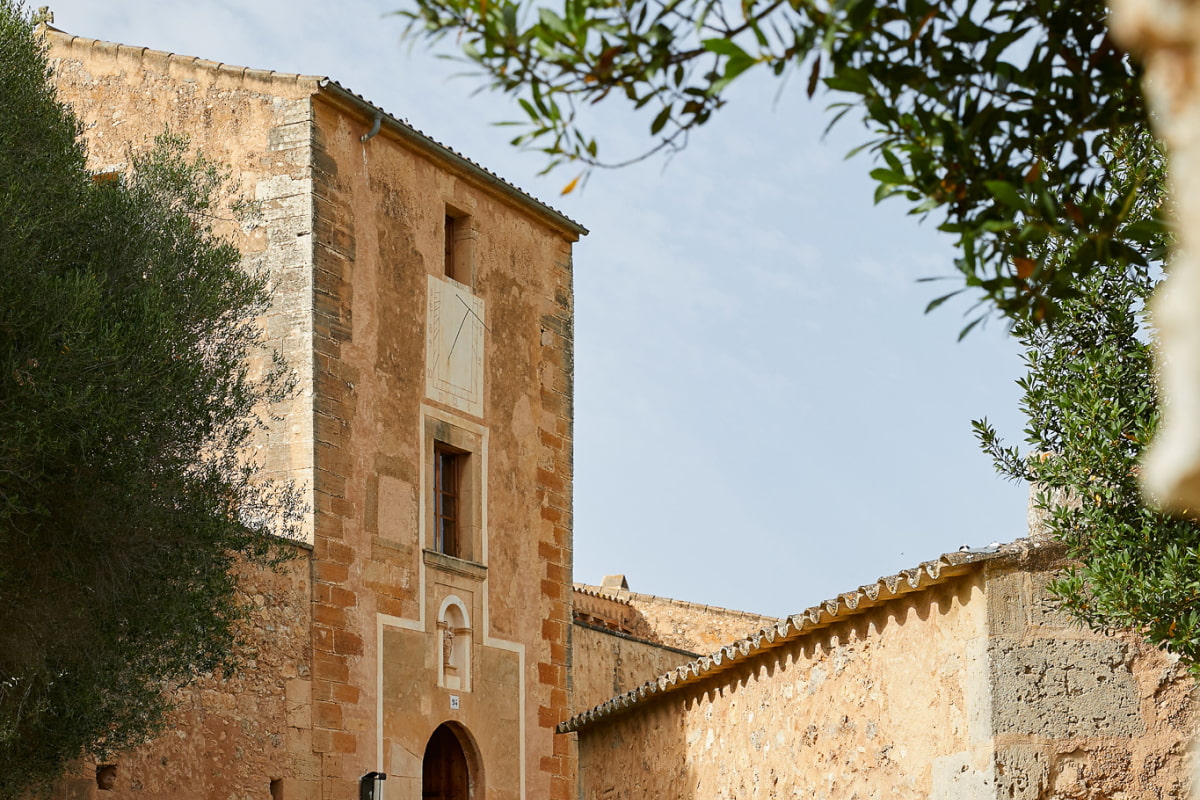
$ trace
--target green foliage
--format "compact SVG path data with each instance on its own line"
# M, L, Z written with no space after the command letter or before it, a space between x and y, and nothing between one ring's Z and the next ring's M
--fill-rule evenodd
M1068 3L1057 0L745 0L737 5L714 0L565 0L553 9L524 0L412 0L409 31L436 39L451 33L493 89L515 95L527 118L515 144L541 148L555 165L612 166L599 157L600 144L586 132L586 109L602 101L622 100L649 113L650 151L679 147L723 105L730 83L753 71L783 77L799 71L811 97L821 81L844 97L833 106L839 117L855 109L875 135L869 145L878 159L876 199L902 196L916 215L939 212L942 229L956 237L961 252L956 264L969 286L1011 317L1053 318L1061 301L1073 295L1075 278L1112 265L1140 269L1148 263L1148 246L1128 216L1128 197L1115 196L1109 176L1101 169L1104 135L1148 120L1138 89L1139 70L1107 38L1103 0ZM1049 238L1064 255L1053 265L1037 263L1032 254Z
M1025 435L1033 454L1023 457L1016 448L1003 446L987 422L975 422L977 433L1003 475L1032 483L1038 490L1036 501L1051 535L1065 543L1076 562L1053 586L1069 614L1096 629L1123 628L1139 631L1151 642L1178 654L1194 667L1200 666L1200 524L1148 509L1140 492L1137 466L1143 447L1151 440L1159 420L1150 330L1144 316L1145 302L1161 275L1161 269L1099 269L1077 279L1077 295L1063 302L1061 315L1052 327L1019 322L1015 329L1025 346L1022 408L1030 421ZM1148 136L1118 138L1103 166L1111 173L1119 195L1131 181L1143 188L1130 210L1131 218L1149 220L1162 197L1163 158ZM1160 252L1166 248L1165 232L1147 225L1147 242ZM1046 249L1034 255L1050 260L1062 255Z
M272 537L292 534L300 507L290 486L267 483L239 458L259 421L254 412L291 390L282 364L252 377L247 358L265 352L255 319L267 302L265 279L240 270L237 249L215 238L211 225L224 179L210 164L185 158L186 141L166 136L120 180L95 180L86 168L77 121L55 98L43 48L13 0L0 0L0 799L55 778L68 760L89 752L100 755L138 743L160 726L169 701L164 690L230 665L241 609L231 568L245 560L270 564L288 550Z

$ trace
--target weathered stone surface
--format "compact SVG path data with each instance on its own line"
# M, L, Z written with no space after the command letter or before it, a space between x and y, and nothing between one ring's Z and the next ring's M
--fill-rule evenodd
M581 798L742 798L795 797L846 800L875 797L945 800L1144 800L1185 797L1188 778L1182 754L1193 732L1192 681L1170 659L1127 636L1103 636L1071 627L1045 599L1045 584L1058 564L1054 549L1037 542L1020 544L971 565L965 573L942 577L871 605L840 606L827 623L722 649L723 661L689 672L657 693L629 698L621 708L578 727Z
M617 587L597 587L578 585L575 595L576 611L619 623L622 628L636 637L691 652L707 654L730 642L779 623L779 619L762 615L635 592Z
M1028 745L1010 745L999 749L996 753L994 761L994 771L996 787L996 797L1014 800L1040 800L1049 782L1049 756L1040 748Z
M366 141L378 111L324 79L251 70L49 32L60 92L84 123L92 164L121 170L128 150L142 151L165 126L188 135L194 148L231 169L233 178L261 204L261 219L242 225L222 221L217 232L238 244L247 268L267 272L274 301L260 323L296 373L299 391L276 408L253 453L271 474L299 481L311 508L287 603L256 615L271 625L231 684L204 683L185 692L177 725L166 737L121 760L113 797L225 798L356 798L359 775L376 769L388 773L390 799L420 797L424 749L439 724L450 723L491 800L566 799L573 775L568 750L555 741L554 726L569 715L567 676L570 638L573 314L571 244L583 231L578 226L392 119ZM459 364L453 328L443 326L449 387L469 390L470 402L426 389L429 286L471 315L470 358ZM433 443L459 451L464 464L459 495L462 549L434 553ZM451 215L461 222L455 240L459 283L447 278L445 223ZM250 574L249 588L272 577ZM282 589L253 595L276 599Z
M692 659L698 655L639 640L624 634L576 623L572 631L572 702L573 712L592 707L655 678L659 675Z
M269 797L270 782L287 774L303 777L292 769L292 757L304 755L304 745L292 735L308 724L303 687L308 683L309 631L305 612L309 590L307 550L277 573L247 570L242 577L242 600L252 608L244 631L245 645L237 654L244 666L231 676L206 676L179 692L165 735L151 744L116 758L116 778L111 790L98 791L93 764L80 770L85 777L66 781L57 800L76 797L91 800L168 797L189 799Z
M990 640L988 655L991 663L994 731L995 735L1016 734L1054 739L1098 736L1127 738L1139 735L1144 731L1135 681L1128 664L1129 652L1124 642L1111 640L1096 641L1045 638L1022 643L1009 639Z
M981 633L982 619L968 602L976 588L961 579L880 607L732 663L723 671L580 732L581 797L647 798L870 797L928 798L933 790L933 769L939 758L971 752L965 687L970 664L961 655L961 643ZM987 770L987 754L981 754L976 770Z

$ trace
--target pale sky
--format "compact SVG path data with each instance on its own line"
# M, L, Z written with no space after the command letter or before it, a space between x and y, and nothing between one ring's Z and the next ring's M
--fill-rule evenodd
M979 546L1023 536L1026 488L1001 481L974 442L969 421L986 415L1011 437L1020 435L1018 350L998 320L956 343L968 302L923 315L925 303L960 283L916 283L916 278L953 274L951 240L906 214L901 200L873 207L868 157L842 158L866 133L849 117L822 142L827 100L805 101L802 84L750 79L683 154L620 171L597 173L583 191L558 195L575 173L563 170L539 178L544 157L509 147L515 129L490 124L521 117L511 100L475 91L476 80L449 77L470 69L399 41L403 21L386 15L402 0L50 0L56 26L70 33L256 68L329 76L414 127L461 152L591 229L576 249L575 580L595 584L606 574L625 573L633 590L782 617L965 544ZM642 144L649 119L615 109L596 132L605 150L630 152Z

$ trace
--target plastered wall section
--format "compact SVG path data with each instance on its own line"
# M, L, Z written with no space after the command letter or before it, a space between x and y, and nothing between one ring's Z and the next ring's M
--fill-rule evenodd
M627 603L636 613L631 625L648 627L651 633L643 638L688 651L706 654L714 651L734 640L745 637L778 623L778 619L762 615L623 590L584 586L586 593L576 592L579 608L585 608L589 602L600 608L604 608L587 597L587 593L605 595Z
M639 640L631 636L585 624L575 623L572 636L572 681L573 713L584 711L626 692L658 676L695 658L698 654Z
M561 800L571 794L568 741L552 731L568 714L567 681L571 564L572 302L570 240L463 173L384 131L364 143L372 116L325 93L314 98L316 529L314 551L313 749L322 759L323 798L357 798L358 777L370 769L386 772L389 799L419 798L421 759L434 728L449 722L466 745L473 778L489 800L525 797ZM451 212L464 218L474 262L471 290L484 304L483 399L480 410L445 404L426 393L426 305L430 280L444 281L444 219ZM453 431L470 441L483 486L478 537L465 561L431 553L431 436L441 439ZM437 614L452 598L463 603L470 629L470 689L457 690L438 683L443 654Z
M218 222L218 232L236 241L248 268L270 270L274 303L263 321L271 346L283 352L303 385L299 396L271 411L284 418L258 437L255 454L270 472L311 489L312 457L311 391L302 389L310 381L311 209L308 190L311 183L309 129L311 84L265 72L237 69L139 48L119 46L50 32L49 39L60 98L70 104L83 123L91 167L99 172L126 170L132 152L143 152L166 127L189 135L193 149L232 169L232 177L245 195L260 202L261 217L241 225L228 218ZM280 574L249 572L243 577L243 597L252 609L241 670L227 682L206 676L180 693L178 709L163 737L118 760L114 789L97 793L93 764L59 788L63 798L193 798L269 796L271 784L291 798L299 785L319 786L318 768L308 740L311 711L308 689L311 651L309 607L310 580L308 548L297 547L297 556Z
M991 750L972 736L972 718L987 711L976 690L986 682L986 665L965 644L983 639L984 622L978 582L960 578L867 611L734 664L727 670L585 729L579 733L580 798L656 798L722 800L757 798L820 798L826 800L874 797L926 799L934 796L936 764L951 755L969 770L987 770Z

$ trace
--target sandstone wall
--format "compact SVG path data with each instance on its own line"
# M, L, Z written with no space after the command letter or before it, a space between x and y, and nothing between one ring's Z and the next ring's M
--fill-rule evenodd
M384 130L365 143L372 117L334 93L315 99L315 299L316 475L314 748L326 753L327 773L347 787L369 768L387 771L389 798L419 798L423 750L435 728L445 721L456 725L486 779L488 798L566 797L570 790L567 742L554 738L554 725L566 718L570 573L572 314L570 244L566 236L515 210L510 203ZM443 223L450 208L469 220L473 258L472 296L483 303L479 321L456 303L445 309L453 325L478 325L483 394L477 406L444 402L427 394L428 331L434 320L426 289L443 283ZM431 465L433 441L451 440L469 450L480 481L470 552L452 559L432 550ZM470 677L458 690L444 681L440 610L459 601L469 623Z
M311 94L317 86L314 79L217 64L199 59L50 32L48 36L60 99L70 104L82 123L91 168L98 172L125 172L134 156L152 149L154 138L167 131L188 137L192 149L231 174L230 202L241 196L258 203L258 216L240 220L228 209L213 220L217 234L237 244L247 270L271 274L272 305L262 320L269 348L283 354L303 390L262 416L267 429L257 436L255 456L270 475L295 481L305 492L306 506L313 508L313 424L311 392L302 391L312 383L312 201ZM269 350L253 359L260 370L270 362ZM302 530L305 541L312 544L312 515Z
M636 612L627 623L637 630L649 629L651 633L639 637L691 652L709 653L733 641L778 623L778 619L761 615L606 587L580 586L583 592L576 591L576 606L584 610L591 604L602 613L606 608L587 596L591 594L611 597L626 603ZM617 608L607 612L629 617Z
M580 798L719 798L816 797L828 799L860 797L928 798L933 786L932 764L941 757L968 750L971 707L970 673L979 668L964 652L963 643L983 635L977 584L960 579L851 618L735 664L728 670L580 732Z
M697 654L642 641L625 634L584 624L576 623L573 628L572 649L572 697L573 713L588 709L653 679L665 672L695 658Z
M1024 560L997 560L986 565L989 635L987 646L991 688L991 729L996 748L994 774L997 797L1015 800L1083 800L1184 798L1188 796L1187 746L1195 731L1194 682L1175 660L1145 645L1135 634L1098 635L1070 623L1056 608L1045 587L1055 564L1052 549L1043 556L1032 554Z
M742 658L724 661L672 692L661 693L586 725L579 733L580 798L844 798L881 797L929 800L1143 800L1187 797L1185 752L1194 728L1193 681L1172 660L1129 637L1096 634L1071 626L1058 614L1043 588L1058 563L1053 549L1037 544L977 562L968 572L860 611L843 605L831 624L774 644L763 638Z
M261 217L240 225L230 213L217 221L218 232L237 243L248 269L271 271L275 302L263 321L270 345L284 353L302 384L311 377L311 253L306 232L311 228L309 127L311 82L260 71L228 68L196 59L183 59L148 50L52 33L48 34L60 98L71 105L83 124L91 168L99 172L128 170L132 155L146 151L166 128L189 135L192 148L229 169L241 192L261 203ZM162 739L117 759L117 782L102 798L245 798L270 796L272 787L281 798L320 796L296 793L304 786L319 792L321 764L312 751L310 677L312 652L310 605L310 551L303 545L282 574L246 572L243 591L251 607L249 642L240 671L226 681L208 677L181 691L178 709ZM272 423L257 441L256 455L270 473L312 489L311 395L302 394L271 410L285 421ZM69 798L96 797L95 765L87 765L84 778L69 781L61 788ZM311 541L311 516L303 534Z
M313 509L305 533L308 569L283 610L305 632L301 640L276 647L292 666L268 658L271 693L237 684L206 687L187 702L178 729L129 761L118 796L265 797L281 800L356 799L360 774L385 770L391 800L420 797L424 748L438 724L452 724L489 799L566 798L572 785L568 740L552 731L568 715L567 678L570 613L573 318L571 243L579 233L447 150L392 122L365 142L377 113L337 85L51 33L60 91L82 118L95 170L120 170L166 126L190 136L193 148L224 165L263 211L260 222L221 224L242 251L247 267L270 272L274 304L261 322L298 374L300 390L256 445L268 471L300 481ZM472 472L463 532L471 547L454 557L433 551L431 482L434 442L450 442L467 453ZM445 277L445 219L461 218L453 238L472 267L462 286ZM463 349L435 353L434 323L468 327ZM457 674L448 679L447 606L456 608ZM188 764L189 781L170 783L148 764ZM447 300L435 319L434 296Z
M247 570L242 581L242 598L251 611L244 631L245 645L236 652L242 667L228 677L206 676L177 693L177 707L170 717L163 736L146 746L113 758L117 776L111 790L99 791L95 775L97 765L91 762L60 786L52 800L141 800L170 797L185 800L272 798L298 778L316 779L316 764L303 741L310 722L311 706L304 701L310 678L311 643L306 609L310 588L308 551L302 549L278 572Z

